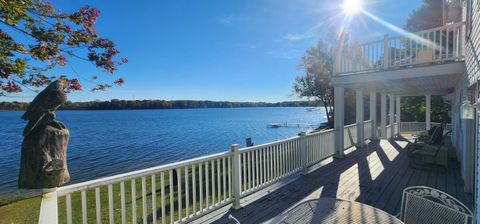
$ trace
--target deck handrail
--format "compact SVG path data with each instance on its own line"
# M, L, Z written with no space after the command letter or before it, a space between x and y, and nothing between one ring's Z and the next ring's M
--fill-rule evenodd
M334 129L309 133L255 146L238 149L238 145L232 145L231 150L214 154L111 176L60 187L47 194L43 195L39 223L51 223L66 222L67 224L81 221L85 223L108 221L126 223L127 219L137 223L139 218L145 220L157 220L161 223L172 222L187 222L205 215L219 208L232 203L235 208L239 207L241 198L245 197L294 174L303 173L310 167L334 154ZM356 124L344 126L344 131L352 141L345 141L345 149L356 145ZM371 133L371 121L364 121L365 133ZM370 138L365 134L365 139Z
M129 172L115 175L92 180L70 185L65 186L57 188L58 196L63 196L69 193L76 191L84 190L90 188L94 188L103 185L121 182L122 181L129 180L136 177L140 177L160 172L179 168L191 165L213 160L230 156L230 151L218 153L180 161L162 165L139 170Z
M426 64L436 62L445 62L449 61L462 60L464 56L465 31L465 21L455 23L416 32L409 34L392 36L384 35L384 39L366 42L358 44L353 43L343 46L335 53L334 68L334 74L339 75L353 73L379 71L410 66L420 64Z

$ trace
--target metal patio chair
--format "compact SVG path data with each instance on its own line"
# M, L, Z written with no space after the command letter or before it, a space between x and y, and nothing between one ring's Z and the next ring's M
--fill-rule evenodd
M458 200L450 195L437 189L423 186L412 186L404 189L401 204L401 208L399 217L405 224L422 224L427 223L446 224L450 224L463 223L461 224L473 223L473 214L470 209Z

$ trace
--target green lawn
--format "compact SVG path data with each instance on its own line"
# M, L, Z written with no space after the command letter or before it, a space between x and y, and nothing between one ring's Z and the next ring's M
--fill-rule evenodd
M7 204L0 207L0 224L28 224L32 223L33 224L38 223L38 219L40 208L41 196L32 198L25 199Z

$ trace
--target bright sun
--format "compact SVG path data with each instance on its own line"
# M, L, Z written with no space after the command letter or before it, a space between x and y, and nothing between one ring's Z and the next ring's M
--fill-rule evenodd
M362 9L363 4L362 0L344 0L344 2L342 6L344 13L346 13L348 15L353 15L359 13Z

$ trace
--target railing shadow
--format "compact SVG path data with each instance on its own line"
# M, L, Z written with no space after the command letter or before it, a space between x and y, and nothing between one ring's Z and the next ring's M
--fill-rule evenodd
M272 192L257 199L238 210L231 210L215 221L215 223L231 223L227 215L233 215L242 223L259 223L271 220L304 200L315 199L325 197L353 200L379 208L391 214L396 214L399 207L402 190L409 185L422 183L421 175L431 171L417 171L409 167L405 148L407 139L401 137L395 140L370 141L366 148L358 148L349 153L345 159L334 159L329 163L307 174ZM437 168L431 175L436 177L439 172L445 172ZM425 183L432 187L436 187L436 183ZM456 167L455 173L459 171ZM403 141L400 145L398 141ZM415 175L415 179L410 178Z

